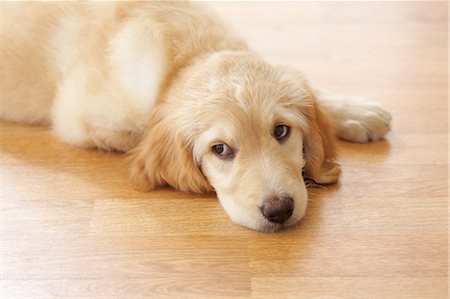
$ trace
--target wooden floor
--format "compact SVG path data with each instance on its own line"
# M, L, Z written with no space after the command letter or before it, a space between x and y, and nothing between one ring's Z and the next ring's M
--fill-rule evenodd
M448 298L448 191L447 2L359 2L251 3L235 2L215 5L221 15L265 57L272 62L293 65L302 69L316 86L346 94L371 96L384 104L394 115L393 130L384 141L365 145L339 143L343 174L340 184L327 188L312 189L309 209L305 220L293 229L275 234L264 234L248 230L231 223L214 196L190 195L169 190L147 193L134 192L121 165L121 155L82 150L60 143L44 128L1 123L1 248L2 298L324 298Z

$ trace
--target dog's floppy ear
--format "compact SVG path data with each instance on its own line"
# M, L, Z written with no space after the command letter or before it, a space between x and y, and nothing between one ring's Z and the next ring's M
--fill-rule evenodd
M196 164L192 152L192 146L183 135L182 128L176 126L175 122L168 120L156 107L150 117L150 121L144 137L138 146L129 152L128 159L131 180L138 190L147 191L166 186L168 185L180 191L200 193L209 192L213 189Z
M296 95L299 100L296 104L299 113L306 116L307 124L304 128L304 153L305 163L304 174L306 178L309 178L320 184L328 184L337 182L341 172L339 164L335 162L336 155L335 148L335 136L330 122L327 117L320 108L320 103L317 102L313 92L302 73L287 66L277 66L281 79L286 81Z
M320 184L326 184L335 183L338 179L341 172L340 165L335 162L336 155L333 130L327 116L322 112L318 103L313 98L313 104L305 110L309 125L304 137L304 147L305 163L306 161L304 172L306 177L311 179Z

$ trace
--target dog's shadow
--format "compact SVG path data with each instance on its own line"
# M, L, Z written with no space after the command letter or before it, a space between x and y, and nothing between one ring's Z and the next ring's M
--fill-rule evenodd
M346 179L353 175L356 175L362 164L376 172L376 168L384 162L388 158L391 151L391 145L385 138L379 141L362 144L351 143L339 140L337 142L339 157L338 161L341 163L343 174L338 183L324 186L316 184L307 184L308 188L308 207L305 215L300 224L280 233L283 234L289 234L293 233L298 234L299 231L306 235L317 236L324 234L332 233L339 224L330 222L339 217L329 217L332 212L330 207L326 207L327 203L331 206L336 206L346 193L341 191L343 185L351 183ZM330 201L336 201L336 203L330 203ZM357 165L357 169L352 169Z
M14 179L23 180L23 184L46 184L58 190L63 198L65 192L72 194L77 192L88 193L95 198L105 198L116 199L131 198L136 199L162 196L162 192L172 198L186 197L205 198L214 198L214 194L200 195L180 192L167 188L150 192L144 192L136 191L133 185L127 178L127 168L124 162L125 153L115 152L107 152L94 149L82 149L72 145L63 143L51 134L49 129L45 127L10 123L0 122L0 133L1 139L0 158L5 175L17 176ZM16 186L22 182L15 181Z

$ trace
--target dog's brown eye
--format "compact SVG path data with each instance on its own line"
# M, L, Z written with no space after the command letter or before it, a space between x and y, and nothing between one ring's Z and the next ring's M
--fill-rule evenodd
M226 144L217 144L212 147L213 152L219 156L221 158L229 158L233 156L234 155L234 151Z
M279 125L275 127L274 132L274 137L278 140L280 140L284 138L288 135L289 131L289 127L285 125Z

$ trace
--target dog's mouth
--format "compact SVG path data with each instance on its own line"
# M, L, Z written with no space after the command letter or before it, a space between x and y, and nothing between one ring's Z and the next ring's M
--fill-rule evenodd
M265 219L264 218L261 224L256 230L261 232L272 233L280 231L285 230L292 227L300 222L300 220L295 218L296 217L292 217L282 223L277 223L271 222Z

